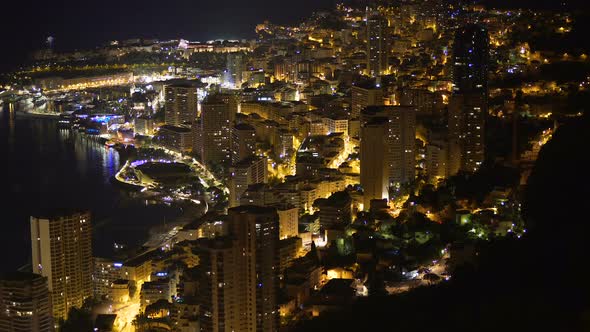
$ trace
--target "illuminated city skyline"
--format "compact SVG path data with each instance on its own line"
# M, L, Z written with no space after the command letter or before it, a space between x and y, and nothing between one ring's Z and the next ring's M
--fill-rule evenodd
M28 53L16 62L4 61L0 74L0 145L3 205L0 275L0 332L149 332L261 332L406 330L411 331L468 331L590 330L585 248L590 227L583 215L587 198L590 130L590 47L584 27L590 27L590 12L574 11L575 0L547 11L523 7L494 6L494 0L372 0L284 2L265 0L196 3L185 1L126 3L105 2L76 6L65 0L63 8L46 4L31 7L21 31L7 35L10 56ZM21 20L21 10L10 19Z

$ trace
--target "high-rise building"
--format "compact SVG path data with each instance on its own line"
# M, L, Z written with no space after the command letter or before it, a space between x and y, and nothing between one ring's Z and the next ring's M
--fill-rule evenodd
M277 204L277 212L279 216L279 235L280 239L284 239L299 236L298 222L299 220L299 209L292 205L286 204Z
M363 190L363 204L365 209L370 208L370 201L374 199L389 198L388 189L389 171L387 158L385 158L388 152L388 119L384 117L375 117L361 127L360 154L360 183Z
M199 305L199 323L202 331L218 332L247 331L241 328L243 323L239 319L241 311L245 308L238 306L243 303L239 297L241 290L237 288L236 279L240 277L236 274L237 260L244 258L237 250L236 242L228 237L220 237L212 239L201 239L197 241L199 260L199 265L202 270L199 280L199 291L197 296Z
M240 88L243 81L243 71L245 70L244 55L239 52L234 53L228 53L227 56L226 70L227 78L227 82L234 86L236 88Z
M351 223L352 219L352 200L349 193L346 191L340 191L334 193L327 198L318 200L320 224L324 229L341 229Z
M178 126L164 125L160 127L157 139L160 144L166 148L180 152L190 152L193 148L193 131L189 128L182 126Z
M367 72L370 76L374 77L382 75L386 73L388 69L389 44L387 31L388 23L387 19L380 15L371 15L367 20Z
M443 106L443 98L441 93L431 92L426 89L406 88L401 91L400 100L399 104L406 106L416 106L418 114L428 115L432 115L437 111L441 110Z
M32 261L33 272L47 278L52 300L53 314L54 318L66 318L71 307L81 307L85 299L93 296L93 261L91 239L91 218L89 212L73 212L69 213L36 216L32 216L30 220L31 227Z
M165 124L175 126L190 124L196 119L198 110L198 89L197 85L189 82L166 85L164 89L165 93Z
M237 110L237 101L235 96L218 94L210 96L203 102L201 110L200 120L198 123L196 135L197 150L200 155L202 162L206 164L211 162L218 163L225 163L230 161L230 129Z
M484 161L485 139L485 118L487 111L487 104L485 96L477 94L455 94L450 97L448 117L449 135L449 175L454 175L460 170L468 172L474 172L478 170Z
M0 332L47 332L54 331L54 327L52 314L51 299L48 288L47 282L47 278L37 274L17 272L13 272L0 275Z
M455 34L452 57L453 59L453 92L457 94L468 94L475 93L487 96L488 84L489 41L487 29L484 26L476 24L468 24L458 29Z
M489 37L485 27L475 24L469 24L458 29L455 35L453 50L453 94L450 99L449 106L449 175L454 175L459 170L474 172L481 166L484 160L485 140L485 120L488 110L488 72L489 50Z
M368 106L383 105L383 92L381 88L374 85L364 85L360 86L353 86L351 91L352 95L351 108L351 118L358 118L360 115L362 110Z
M239 97L237 95L229 93L217 93L214 98L219 101L223 102L223 103L228 105L229 109L230 118L230 122L233 124L235 121L236 115L238 112L240 101Z
M426 146L426 170L429 181L433 181L439 178L446 178L448 175L448 144L444 141L434 141Z
M282 159L284 158L287 159L295 153L294 139L295 135L294 135L293 131L282 128L279 128L276 136L277 140L273 148L273 152Z
M249 185L268 182L268 171L267 160L268 159L252 155L234 164L230 168L230 174L231 176L229 181L230 197L230 207L232 207L240 205L240 200L244 192L245 192Z
M415 177L416 151L415 143L416 135L416 109L413 107L399 106L390 106L386 108L389 114L389 156L388 160L389 164L389 182L390 186L395 186L413 181Z
M385 137L387 141L386 146L387 151L384 157L387 162L388 186L392 188L399 187L400 184L407 183L415 179L415 163L416 149L415 145L416 125L416 111L415 107L409 106L372 106L365 108L361 115L361 123L364 127L372 118L387 118L386 133ZM361 140L361 156L363 144Z
M279 218L275 208L246 205L229 209L230 234L236 241L237 250L239 259L235 261L235 272L240 277L236 279L236 287L239 293L237 304L238 321L242 324L236 331L279 331L279 307L277 302L279 263Z
M233 164L237 163L245 158L256 154L256 141L255 128L248 124L242 123L232 126L231 135L231 159Z

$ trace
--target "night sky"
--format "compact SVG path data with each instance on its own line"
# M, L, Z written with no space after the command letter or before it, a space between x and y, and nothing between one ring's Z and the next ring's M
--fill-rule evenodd
M10 34L4 34L1 48L3 64L20 62L27 53L43 46L44 39L50 35L55 36L55 48L66 49L93 47L110 40L139 37L164 39L181 37L191 40L198 40L242 38L253 38L255 25L267 19L277 23L297 23L317 9L334 7L335 0L299 0L295 1L251 0L220 0L214 1L192 0L102 0L98 1L78 0L23 0L5 4L0 10L0 25Z
M33 0L3 0L0 9L0 25L3 29L0 52L0 71L23 61L31 51L41 48L46 37L50 35L55 36L55 47L59 50L94 47L110 40L139 37L164 39L180 37L195 40L242 38L254 38L254 28L256 24L267 19L277 23L295 23L310 15L313 11L332 7L343 0L219 0L215 1L193 0ZM480 0L488 3L504 5L532 5L558 8L563 0L515 0L508 2L501 0ZM587 4L587 0L564 0L579 5ZM345 0L347 1L364 2L369 0Z

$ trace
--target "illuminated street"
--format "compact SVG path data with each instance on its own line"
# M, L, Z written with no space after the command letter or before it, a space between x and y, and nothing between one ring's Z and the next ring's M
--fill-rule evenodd
M136 315L139 314L140 308L139 298L135 297L131 303L127 303L119 306L115 306L112 313L117 314L118 327L120 332L134 332L135 328L132 322Z

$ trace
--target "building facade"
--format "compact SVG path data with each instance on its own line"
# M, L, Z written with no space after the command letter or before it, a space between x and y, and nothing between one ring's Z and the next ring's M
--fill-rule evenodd
M32 262L33 272L47 278L52 300L53 314L55 318L66 318L71 307L81 307L85 299L93 296L93 262L91 236L91 217L89 212L75 212L73 213L54 214L46 216L34 216L30 218L32 250Z
M389 46L390 42L387 35L388 21L382 15L371 15L367 20L367 71L368 75L374 77L386 74L388 70L388 66Z
M242 123L232 126L231 135L231 160L234 165L245 158L256 154L256 141L255 128L248 124Z
M450 153L449 164L449 175L454 175L460 170L467 172L475 172L482 166L485 156L485 121L488 111L488 73L489 51L489 37L485 27L475 24L469 24L458 29L455 35L453 50L453 94L450 99L448 120L449 132L449 149Z
M160 144L168 149L180 152L188 152L192 151L194 139L193 138L193 132L190 128L178 126L165 125L160 128L158 137Z
M255 206L250 206L233 207L228 211L231 235L235 238L240 259L235 264L237 274L241 277L236 279L236 286L239 291L238 311L241 327L235 330L240 331L279 331L279 306L277 302L279 262L279 218L275 208Z
M208 97L202 105L200 117L197 128L197 150L203 163L224 163L231 161L230 152L230 129L237 110L237 102L234 96L216 95Z
M415 107L409 106L371 106L364 109L361 115L361 124L365 131L364 137L374 141L364 143L361 138L361 185L363 182L363 167L362 156L369 160L378 158L375 156L371 156L372 150L366 154L362 151L365 146L368 150L377 149L370 144L378 144L379 140L374 136L379 134L375 127L377 122L382 125L385 118L385 128L386 132L384 136L386 152L383 155L386 161L387 183L387 187L393 189L398 188L403 184L413 181L415 177L416 153L416 111ZM369 164L365 167L373 167L373 172L378 170ZM372 173L366 173L365 180ZM377 191L374 191L372 195L377 195L378 187ZM386 198L384 197L378 197L377 199ZM367 124L372 124L368 127L367 128ZM373 135L372 139L369 135Z
M265 158L254 156L250 156L231 166L230 171L231 176L229 181L230 197L230 207L234 207L240 205L240 200L244 192L245 192L249 185L268 182L268 172L267 159Z
M456 94L451 96L448 115L449 137L450 146L449 175L454 175L460 170L467 172L476 172L481 166L485 157L485 119L487 111L487 106L486 98L479 94Z
M389 186L396 186L413 181L415 177L416 151L416 109L413 107L399 106L386 106L389 117L389 126L388 130L389 144L388 163L389 161Z
M13 272L0 275L0 332L47 332L54 331L54 323L52 310L51 297L48 289L47 278L37 274L18 272Z
M352 93L351 110L351 118L359 118L362 110L368 106L383 105L383 92L381 88L372 85L370 86L352 86L351 95Z
M277 210L279 217L279 236L281 240L292 237L297 237L299 234L298 224L299 218L299 209L293 206L283 204L285 205L278 205Z
M372 119L362 126L361 130L360 151L360 183L363 190L363 204L365 209L369 208L371 199L388 199L389 195L389 187L388 182L389 176L388 161L385 157L388 152L388 142L387 138L388 132L388 122L387 118L382 117Z
M235 278L238 277L236 273L236 259L239 258L236 251L236 244L232 239L219 237L214 239L201 239L197 241L200 265L203 271L200 276L199 283L198 301L199 305L199 320L202 331L221 332L242 331L240 328L241 321L238 321L239 313L243 308L239 308L240 300Z
M197 118L198 104L198 89L196 85L188 83L179 83L177 84L166 85L164 89L165 93L165 122L167 125L178 126L192 123Z

